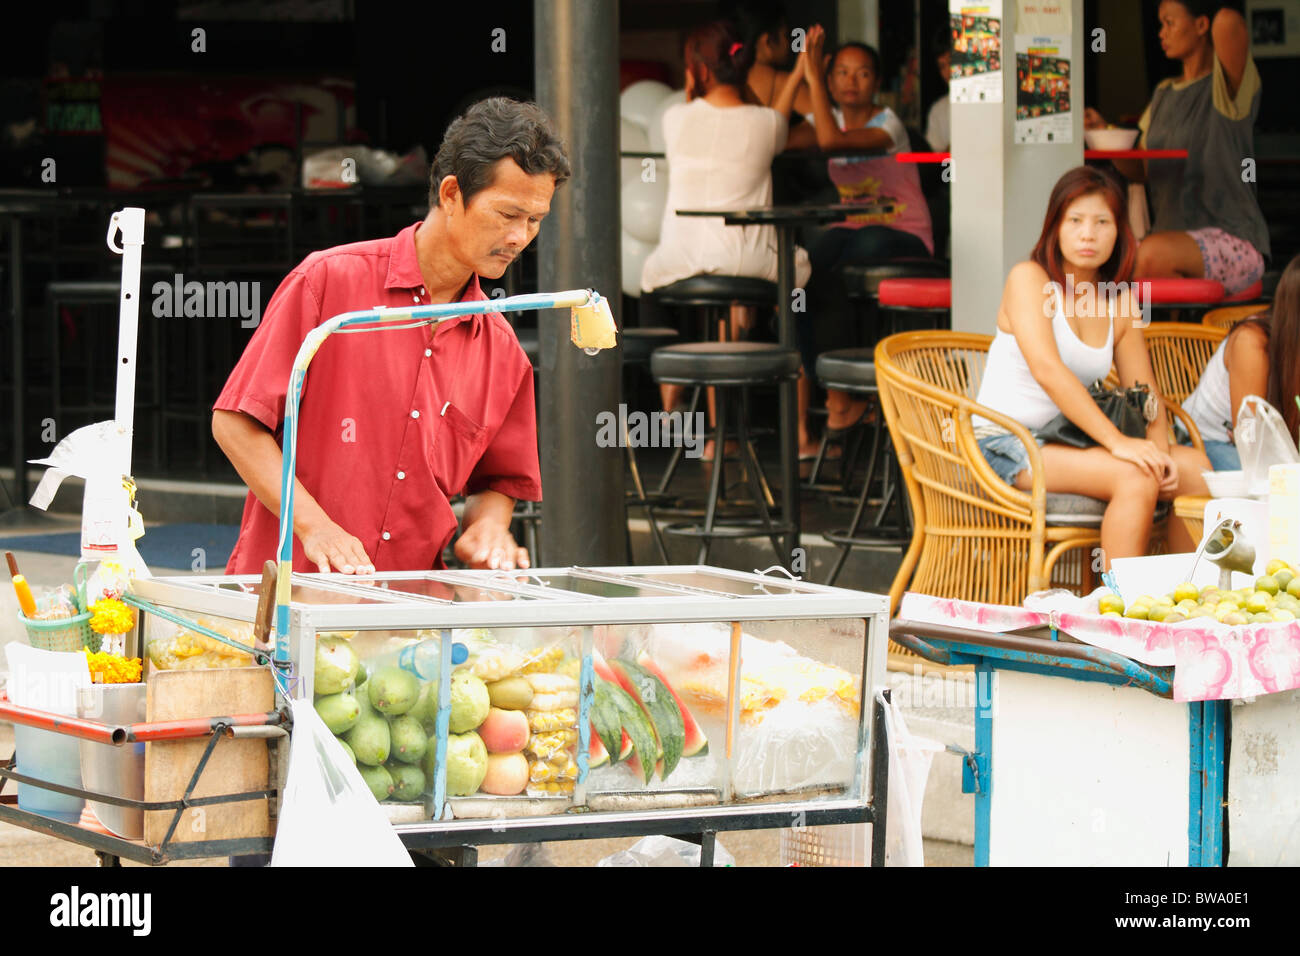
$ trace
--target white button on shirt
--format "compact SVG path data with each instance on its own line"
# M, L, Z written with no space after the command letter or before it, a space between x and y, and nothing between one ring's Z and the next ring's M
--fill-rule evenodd
M404 471L398 471L396 476L398 480L402 480L406 477Z
M410 414L412 419L417 419L421 416L418 410L412 410Z
M432 355L432 350L430 349L426 349L424 355L425 353L425 357L431 357Z
M382 533L382 539L386 541L391 537L389 532L386 531Z

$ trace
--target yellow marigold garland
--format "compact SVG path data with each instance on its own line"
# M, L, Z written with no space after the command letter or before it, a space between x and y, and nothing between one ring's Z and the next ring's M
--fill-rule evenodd
M140 681L142 670L142 660L138 658L128 659L118 655L100 652L92 652L83 649L92 675L101 675L103 684L135 683Z
M99 634L121 634L130 631L134 625L134 613L124 602L116 599L108 598L90 604L89 609L92 613L90 624L92 630Z

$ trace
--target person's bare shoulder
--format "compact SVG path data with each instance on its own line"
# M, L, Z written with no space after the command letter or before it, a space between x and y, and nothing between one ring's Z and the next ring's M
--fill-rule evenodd
M1269 348L1270 337L1268 331L1257 322L1244 322L1234 327L1230 332L1225 350L1225 361L1230 361L1243 353L1257 352L1267 356Z

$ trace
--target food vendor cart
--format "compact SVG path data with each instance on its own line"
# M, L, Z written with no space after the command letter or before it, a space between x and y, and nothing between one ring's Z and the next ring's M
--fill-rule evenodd
M372 680L387 667L420 671L413 652L467 644L469 655L454 671L502 679L508 674L579 675L576 715L559 718L570 732L565 750L578 769L556 793L538 789L534 778L518 794L460 793L447 779L446 747L432 717L429 749L427 784L413 799L382 801L397 832L412 854L473 862L476 845L658 834L683 835L703 842L702 864L711 861L713 835L719 831L874 822L873 862L883 863L887 757L873 758L884 718L879 706L864 706L884 679L887 609L885 597L759 574L690 566L544 569L530 572L455 571L388 573L364 579L338 574L292 574L288 693L303 700L314 697L318 641L347 641ZM131 603L141 609L138 634L153 676L195 627L251 645L261 581L253 576L186 576L135 581ZM592 721L600 673L629 672L634 660L659 677L696 724L682 756L644 777L633 760L596 759L601 744ZM266 843L145 845L83 830L0 805L0 819L92 845L104 855L152 862L265 848ZM263 723L284 724L283 699ZM283 760L271 785L283 783ZM271 739L283 756L287 740Z
M412 854L439 854L472 863L477 844L654 834L693 835L710 863L713 833L723 830L873 823L872 864L884 864L888 758L883 747L887 598L785 578L700 567L565 568L530 571L415 571L365 576L293 573L290 558L299 401L311 359L329 334L428 326L483 306L458 302L347 313L327 320L308 334L293 364L285 412L279 562L257 576L135 577L123 598L138 614L128 651L145 657L146 721L133 723L68 718L0 702L0 718L112 747L144 744L145 799L44 780L9 761L0 777L145 815L141 840L36 813L0 800L0 819L93 846L108 863L123 857L146 862L267 850L276 820L295 810L279 804L288 772L292 701L312 701L327 763L351 779L350 760ZM591 289L494 299L496 312L569 307L572 344L592 352L616 344L608 304ZM116 450L128 471L136 297L124 294ZM124 291L137 289L144 210L125 210Z

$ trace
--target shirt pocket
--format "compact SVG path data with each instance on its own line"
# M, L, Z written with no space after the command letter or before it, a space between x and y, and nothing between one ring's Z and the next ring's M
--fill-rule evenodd
M429 461L438 484L449 497L460 493L481 456L487 437L487 428L476 422L449 401L444 407L441 417L441 422L429 453Z

